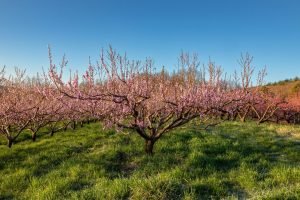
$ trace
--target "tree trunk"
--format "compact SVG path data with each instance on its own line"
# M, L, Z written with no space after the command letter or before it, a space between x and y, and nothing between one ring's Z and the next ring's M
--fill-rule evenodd
M153 155L153 147L154 149L155 140L145 140L145 152L149 155Z
M66 131L67 131L67 130L69 126L70 122L66 122L68 123L64 123L63 130Z
M242 122L245 122L245 116L244 116L240 118L241 123Z
M72 129L75 130L76 128L76 121L73 121L72 124Z
M232 119L234 121L238 120L237 119L238 114L233 114Z
M53 128L51 131L51 134L49 135L53 136L55 131L54 130Z
M13 139L8 139L8 147L11 148L13 144Z
M276 122L278 125L280 118L279 117L276 117Z
M84 125L84 122L82 120L80 123L80 124L81 129Z
M32 135L32 141L35 142L36 140L36 132L33 132Z
M257 122L257 126L258 125L262 124L265 120L261 119L260 118Z

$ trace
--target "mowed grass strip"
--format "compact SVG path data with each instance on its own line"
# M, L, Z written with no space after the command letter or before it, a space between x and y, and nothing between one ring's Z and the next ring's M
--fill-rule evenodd
M104 132L99 123L86 125L74 131L70 130L59 132L52 137L44 132L39 134L36 142L30 142L30 134L23 134L11 149L7 148L5 140L0 139L0 199L154 199L243 199L247 198L260 199L300 199L300 126L266 124L260 125L250 122L245 123L227 122L204 132L192 123L165 136L156 143L154 156L144 155L144 142L136 133L117 133L112 130Z

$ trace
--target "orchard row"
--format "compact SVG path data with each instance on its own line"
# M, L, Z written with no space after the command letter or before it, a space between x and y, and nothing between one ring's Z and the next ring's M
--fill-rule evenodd
M53 62L52 55L49 48L50 66L48 72L34 78L26 78L23 71L17 69L14 76L7 77L4 70L0 73L0 134L6 138L10 148L20 134L28 129L32 134L32 140L36 141L36 136L42 128L47 127L52 135L57 131L93 120L98 120L102 122L105 128L114 128L120 131L131 130L141 136L145 141L145 152L152 155L155 142L168 132L187 123L192 120L196 120L213 122L211 125L227 120L256 120L258 124L268 121L278 122L299 123L300 119L300 102L298 98L283 99L270 92L263 86L266 70L260 71L257 76L257 83L252 86L253 69L251 56L247 54L241 57L239 63L242 69L240 73L235 73L229 77L215 63L210 61L207 65L201 67L197 55L181 54L178 61L178 68L176 72L168 73L164 68L158 72L154 68L152 59L148 59L143 62L130 60L125 56L119 55L111 48L106 52L101 52L99 61L94 65L90 62L89 66L84 75L80 76L76 73L72 74L68 81L63 73L68 61L64 57L58 68Z

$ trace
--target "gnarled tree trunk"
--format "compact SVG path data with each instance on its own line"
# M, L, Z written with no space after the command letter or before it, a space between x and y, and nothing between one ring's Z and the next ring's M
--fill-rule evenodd
M145 140L145 152L149 155L153 155L153 151L154 145L156 141L152 139L153 140Z

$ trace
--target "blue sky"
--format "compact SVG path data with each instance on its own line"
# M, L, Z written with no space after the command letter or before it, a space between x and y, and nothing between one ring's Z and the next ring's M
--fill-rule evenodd
M97 59L101 48L107 48L109 44L122 53L126 52L130 58L137 59L154 58L157 69L164 65L172 71L177 62L177 58L181 51L197 52L202 62L207 63L209 57L229 72L239 68L237 60L242 52L248 52L254 56L254 65L257 69L266 65L268 70L267 81L271 81L300 76L300 1L296 0L213 0L199 1L144 0L101 0L97 1L87 0L0 0L0 66L6 65L9 72L16 66L26 68L29 74L40 72L42 67L47 68L49 64L48 59L47 45L51 44L56 64L60 61L61 56L65 53L69 61L69 68L83 70L88 66L88 59L90 55L93 62Z

